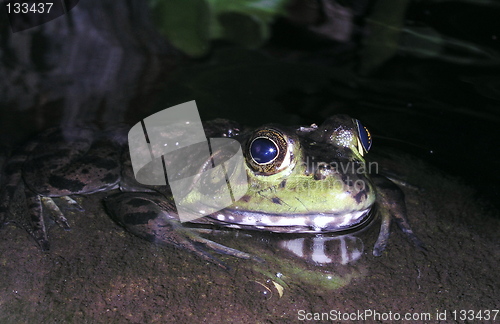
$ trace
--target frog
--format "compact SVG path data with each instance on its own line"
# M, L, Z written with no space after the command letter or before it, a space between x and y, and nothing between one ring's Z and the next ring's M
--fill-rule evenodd
M240 142L245 162L244 166L248 182L246 194L229 206L217 212L186 222L180 221L169 185L142 185L135 179L127 143L127 126L116 127L110 130L84 126L69 133L56 128L44 132L40 137L29 142L9 160L5 169L6 179L0 205L0 216L3 223L13 220L25 228L43 250L50 250L45 214L49 213L60 227L69 229L70 225L58 203L63 202L78 209L83 210L72 197L91 195L100 192L110 193L103 201L106 212L120 225L133 234L154 243L176 247L190 251L205 260L224 266L212 253L216 252L241 258L262 261L259 257L228 247L205 238L200 234L205 226L212 227L285 234L289 233L320 236L329 232L341 235L361 229L371 224L376 216L380 216L380 229L372 254L379 257L387 247L392 220L418 249L425 249L411 228L407 219L403 192L394 182L378 173L370 173L365 159L372 145L372 134L359 121L346 115L335 115L326 119L321 125L287 126L268 124L252 129L230 120L218 119L202 123L207 137L229 137Z

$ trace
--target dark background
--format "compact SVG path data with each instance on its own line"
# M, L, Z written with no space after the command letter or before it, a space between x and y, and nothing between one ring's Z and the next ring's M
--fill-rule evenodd
M379 146L394 147L430 162L444 171L460 178L477 189L478 195L497 205L499 200L497 154L500 88L499 64L500 6L494 2L441 1L290 1L285 15L277 15L269 24L268 38L254 40L253 25L237 24L247 16L218 16L228 31L224 37L208 41L202 54L193 55L171 44L152 21L148 3L137 1L86 1L79 2L68 14L37 27L14 33L6 19L0 19L0 120L2 149L7 152L33 134L52 125L70 128L80 123L96 122L104 126L118 122L134 123L153 112L193 99L197 101L202 119L227 118L255 126L271 122L293 125L319 123L331 114L345 113L361 120L374 135L374 151ZM202 24L195 19L192 24Z

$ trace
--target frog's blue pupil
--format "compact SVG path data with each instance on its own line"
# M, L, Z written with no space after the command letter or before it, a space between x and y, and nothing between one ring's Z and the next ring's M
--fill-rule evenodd
M264 164L272 161L276 157L278 153L278 149L275 143L269 139L263 138L258 138L252 142L250 149L250 153L253 159L258 163Z
M363 146L366 151L369 151L371 147L372 143L371 136L368 130L363 126L359 120L356 120L359 132L360 139Z

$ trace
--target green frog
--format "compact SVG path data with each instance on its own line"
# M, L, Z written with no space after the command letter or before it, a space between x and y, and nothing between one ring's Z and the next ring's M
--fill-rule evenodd
M219 263L209 252L214 251L242 258L259 258L203 238L191 225L196 224L280 233L309 233L313 235L336 232L340 234L360 228L371 221L375 214L375 205L381 217L380 232L372 253L378 257L387 246L391 221L395 219L399 227L417 247L423 246L411 229L407 220L403 193L392 181L372 171L364 159L372 144L371 134L359 121L345 115L336 115L327 119L323 124L298 127L287 127L271 124L250 130L235 122L221 119L206 122L203 126L207 137L229 137L238 140L242 146L249 189L243 197L227 208L187 223L181 223L177 215L175 204L168 186L148 186L138 183L134 177L127 145L127 126L102 131L90 126L63 133L60 129L50 129L28 144L10 159L5 169L6 177L0 208L0 214L4 220L12 219L28 230L44 251L50 248L44 217L47 212L62 228L69 228L68 221L59 207L62 202L81 208L70 196L85 195L106 191L111 193L104 201L105 209L120 224L133 234L157 243L171 245L189 250L206 260Z

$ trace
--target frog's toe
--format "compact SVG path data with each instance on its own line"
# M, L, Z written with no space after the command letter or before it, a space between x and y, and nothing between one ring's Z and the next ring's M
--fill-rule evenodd
M41 250L45 252L50 250L50 245L49 240L43 237L36 237L35 235L35 240L40 247Z
M379 257L377 256L381 256L387 245L388 238L383 240L379 240L381 239L379 238L374 246L373 251L373 255Z
M171 237L166 241L156 238L155 242L161 244L169 245L173 245L179 248L190 251L202 259L209 262L213 263L222 268L226 270L230 268L223 262L214 256L209 252L207 247L212 243L216 243L204 239L198 236L194 241L192 236L189 240L186 236L177 238Z
M416 236L411 228L408 223L404 214L393 214L385 210L380 210L382 221L379 235L374 247L373 252L373 256L380 256L387 246L390 234L390 230L391 220L395 219L398 226L405 235L410 242L417 248L422 251L427 251L423 242Z
M72 198L68 196L63 196L56 198L58 199L66 205L66 209L80 211L85 211L85 210L77 201Z
M204 238L193 232L190 235L189 239L197 243L201 244L209 249L217 252L218 253L232 256L243 259L252 260L260 262L263 262L263 260L251 254L232 248L226 246Z
M192 229L184 227L179 221L173 219L163 220L170 224L156 227L157 224L149 224L149 228L154 230L149 233L155 233L153 240L156 243L167 245L173 245L179 248L191 251L192 252L204 260L215 264L225 269L229 269L227 265L214 256L211 252L214 251L218 253L243 259L261 261L262 260L250 254L223 245L202 237L195 232Z
M427 251L427 249L425 245L414 233L411 229L404 229L401 227L400 227L402 231L406 234L407 239L418 249L423 252Z
M184 227L180 222L174 219L168 219L162 218L161 222L150 222L144 226L138 225L127 225L125 226L129 231L138 236L149 240L157 244L176 247L184 250L188 250L204 260L217 265L225 269L230 269L227 265L212 254L213 250L218 253L232 256L244 259L257 259L249 254L223 245L202 237L189 228Z
M179 248L190 251L195 254L199 257L206 261L210 262L226 270L230 268L227 265L212 254L208 251L215 251L219 253L231 255L240 257L245 258L251 257L245 253L222 245L201 237L193 233L190 233L189 236L183 235L175 239L174 237L170 237L168 242L163 241L165 240L156 240L159 244L166 243L171 243L174 238L176 242L172 244Z
M377 201L379 204L379 214L380 212L382 222L379 236L375 245L373 253L376 256L380 256L387 244L389 238L391 221L393 218L400 229L411 243L420 250L424 251L426 250L424 245L413 232L407 219L407 212L405 204L404 194L398 186L385 177L379 176L377 177L373 177L378 189L378 196Z
M70 226L64 214L54 200L57 198L45 197L41 197L41 202L43 206L51 215L56 224L60 227L66 230L70 230ZM58 199L62 199L62 196L61 198Z
M401 214L396 214L394 217L398 226L400 229L405 235L410 242L417 248L422 251L427 251L426 247L425 249L425 244L418 238L411 228L406 217L404 213L399 213Z
M175 209L172 203L166 202L165 197L149 193L124 193L108 197L105 201L106 208L115 220L133 234L137 236L159 244L173 246L190 251L207 261L214 263L222 267L227 269L227 266L213 256L210 252L214 251L218 253L229 255L244 259L257 259L247 253L216 243L202 237L191 228L184 227L176 217Z
M44 220L42 215L31 215L31 226L23 226L27 231L34 239L35 241L40 247L42 251L48 251L50 248L50 246L47 234Z

